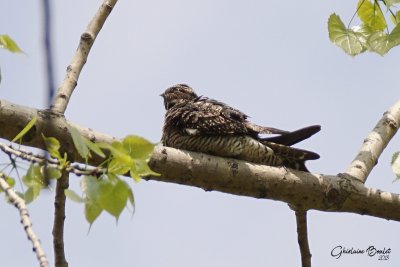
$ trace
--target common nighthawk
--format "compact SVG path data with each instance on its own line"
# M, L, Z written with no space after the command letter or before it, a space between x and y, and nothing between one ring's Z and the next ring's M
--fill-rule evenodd
M206 153L208 154L239 159L255 163L273 166L285 166L296 170L308 171L304 161L318 159L319 155L313 152L295 148L290 146L307 138L321 130L319 125L310 126L292 132L256 125L247 120L248 116L240 111L216 100L197 95L192 88L184 84L179 84L169 88L161 95L164 99L164 105L166 109L162 140L163 145L179 149ZM261 137L266 134L272 134L277 135L272 137Z

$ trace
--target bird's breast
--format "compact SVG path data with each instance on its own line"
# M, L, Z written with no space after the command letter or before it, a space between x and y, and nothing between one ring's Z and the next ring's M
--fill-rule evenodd
M236 135L201 135L193 134L193 131L187 131L187 129L182 130L177 130L165 131L163 137L163 145L173 147L179 149L201 152L214 155L225 157L236 157L242 153L243 149L243 144L244 136Z

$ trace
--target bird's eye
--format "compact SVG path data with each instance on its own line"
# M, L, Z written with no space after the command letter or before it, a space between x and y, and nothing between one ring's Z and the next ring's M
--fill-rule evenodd
M164 105L166 110L168 110L168 103L165 97L164 98Z

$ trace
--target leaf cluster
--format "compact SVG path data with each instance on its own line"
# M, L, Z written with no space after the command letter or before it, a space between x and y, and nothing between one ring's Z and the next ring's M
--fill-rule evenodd
M110 155L102 164L106 165L104 174L99 177L91 176L84 176L81 182L81 186L82 196L80 196L72 190L65 190L66 196L75 202L84 203L85 207L85 217L91 225L104 210L118 219L121 213L128 203L134 208L134 197L131 187L119 176L129 174L138 183L141 176L156 175L160 175L154 172L148 167L147 162L150 157L155 145L141 137L132 135L126 137L121 141L116 141L111 144L103 143L94 143L78 134L71 131L75 146L82 157L89 157L91 151L102 157L106 157L102 150L107 150Z
M77 129L72 126L68 126L74 145L80 156L87 162L95 154L105 160L97 167L95 172L88 171L82 178L80 183L81 195L71 190L65 190L65 195L71 200L84 204L85 208L85 216L88 222L92 224L104 210L118 219L124 208L130 204L134 211L134 198L132 188L120 177L127 175L131 176L135 182L139 182L141 176L158 175L149 168L147 163L154 148L154 144L141 137L132 135L126 137L120 141L116 141L111 144L105 143L95 143L81 135ZM66 152L61 156L60 147L60 142L55 138L42 135L44 141L50 158L46 160L43 157L43 165L32 161L21 181L26 189L23 193L17 192L27 203L31 203L39 196L42 189L47 188L51 179L57 179L61 177L62 171L70 171L71 165ZM30 121L12 141L15 142L20 142L24 136L35 125L37 118L37 113ZM12 177L6 176L6 180L10 186L14 186L15 181ZM10 157L13 168L17 168L16 159ZM29 156L25 158L29 160Z
M400 1L400 0L381 1L375 0L359 0L356 13L362 24L351 27L346 27L339 16L335 14L333 14L329 17L328 26L329 37L332 42L344 50L349 55L354 56L362 53L366 51L374 52L383 56L394 47L400 45L400 11L394 12L393 9ZM394 26L390 32L389 29L388 24L383 10L386 10Z

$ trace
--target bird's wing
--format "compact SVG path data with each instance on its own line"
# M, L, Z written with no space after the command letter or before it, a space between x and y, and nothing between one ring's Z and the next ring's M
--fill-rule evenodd
M251 135L266 134L276 134L280 135L289 133L291 132L279 129L270 127L266 127L251 123L247 120L248 116L242 112L234 108L233 108L226 104L213 99L199 97L199 99L207 103L211 104L215 107L221 107L223 110L221 115L228 119L232 119L242 124L247 130L245 131Z
M290 146L306 139L310 137L321 130L321 126L319 125L312 125L295 131L283 133L282 135L273 137L263 138L260 140L271 142L288 146Z
M246 127L251 131L249 132L253 132L257 134L275 134L282 135L290 133L289 131L281 130L276 128L260 126L260 125L249 123L251 122L247 122Z
M246 121L247 115L221 102L211 99L201 97L195 101L188 103L184 105L175 107L167 112L166 120L171 124L187 131L188 134L193 135L199 134L212 135L246 134L248 134L248 130L246 126Z

